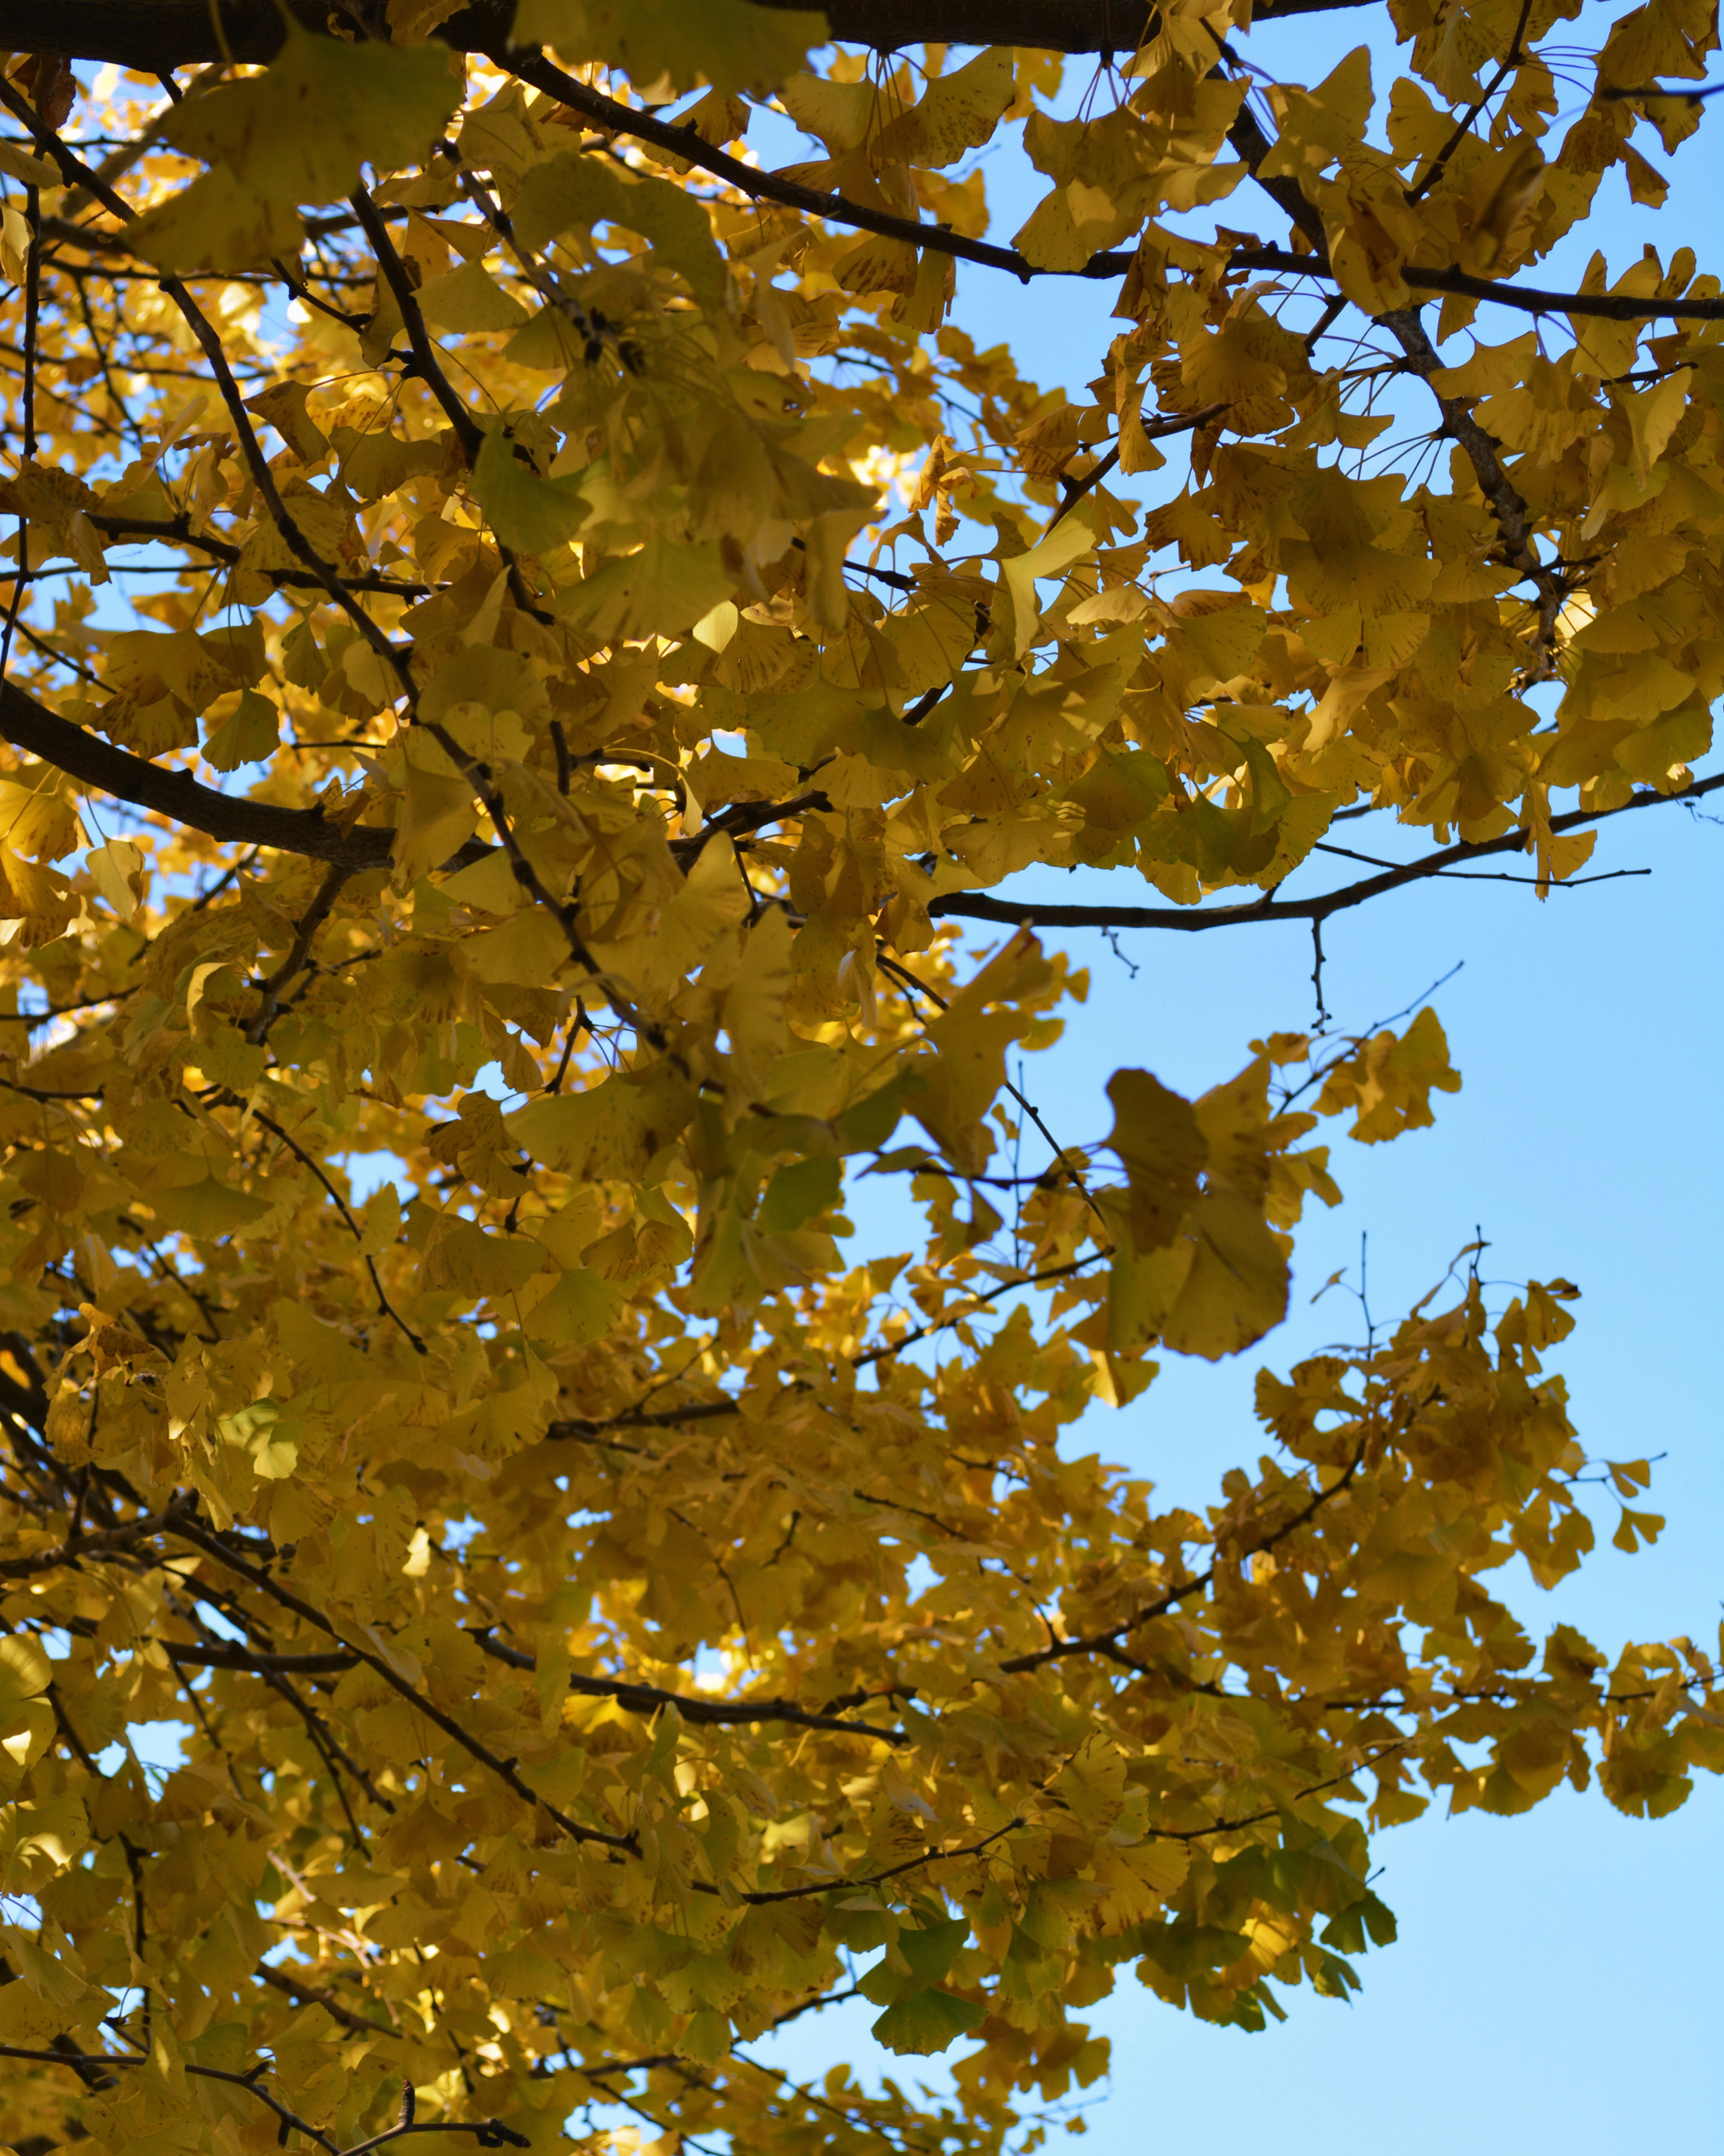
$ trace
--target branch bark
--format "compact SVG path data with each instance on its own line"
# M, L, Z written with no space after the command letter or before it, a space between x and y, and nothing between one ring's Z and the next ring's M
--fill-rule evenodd
M321 808L298 810L226 796L197 782L185 771L164 768L105 741L47 708L11 682L0 683L0 737L89 786L223 842L255 844L318 859L354 870L387 865L394 834L388 829L367 825L344 826L325 817Z
M1047 904L953 894L934 900L928 909L932 917L967 917L1012 927L1172 929L1194 932L1232 926L1271 922L1316 923L1403 886L1442 875L1465 863L1496 855L1525 851L1527 834L1519 827L1496 839L1452 846L1333 891L1301 901L1280 901L1268 896L1249 904L1205 908L1198 906L1144 907ZM1572 812L1550 819L1553 834L1596 824L1632 810L1701 798L1724 786L1724 773L1717 773L1673 796L1643 792L1615 809Z
M8 0L4 13L5 38L13 49L50 51L157 72L228 59L243 63L268 62L279 49L285 33L278 0ZM1076 54L1130 53L1150 33L1155 12L1144 0L829 0L824 11L834 39L890 50L932 41L963 44L1004 44ZM480 0L440 24L434 34L459 51L487 53L510 39L516 0ZM1258 19L1360 7L1373 0L1259 0ZM324 30L329 13L323 0L290 0L291 13L310 29ZM801 6L803 0L759 0L766 6Z

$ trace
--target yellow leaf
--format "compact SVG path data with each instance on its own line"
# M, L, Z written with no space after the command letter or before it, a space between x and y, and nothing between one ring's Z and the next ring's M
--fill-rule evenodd
M284 1480L293 1475L298 1465L298 1446L294 1438L280 1434L279 1427L262 1432L253 1445L250 1455L254 1470L259 1477L267 1480Z
M1356 1109L1357 1119L1349 1135L1364 1143L1379 1142L1398 1135L1404 1130L1430 1126L1434 1120L1429 1097L1433 1090L1458 1092L1463 1081L1450 1065L1445 1035L1433 1009L1423 1009L1400 1038L1386 1030L1360 1045L1355 1055L1331 1066L1316 1103L1319 1113L1337 1114Z
M1234 1191L1206 1192L1188 1217L1185 1230L1193 1249L1191 1266L1160 1328L1167 1348L1213 1360L1241 1351L1279 1322L1286 1312L1289 1274L1285 1250L1251 1199Z
M819 13L750 4L750 0L521 0L513 31L516 42L551 44L571 61L597 59L624 69L642 89L665 77L680 90L704 80L725 91L747 90L764 96L801 65L809 49L826 43L826 18Z
M1209 1147L1190 1102L1164 1087L1148 1072L1127 1070L1116 1072L1106 1088L1115 1111L1115 1124L1108 1142L1126 1168L1131 1188L1129 1214L1132 1240L1141 1251L1170 1245L1198 1194L1199 1173L1208 1160Z
M246 400L246 408L259 414L278 432L302 464L310 466L321 462L330 446L327 434L310 418L306 408L313 385L292 380L283 382Z
M30 228L23 215L8 203L0 206L0 274L13 285L23 284L26 275L27 260L31 242Z
M1094 547L1095 539L1080 510L1065 518L1029 551L1000 563L1003 588L1010 593L1013 604L1013 658L1019 660L1035 640L1041 619L1035 588L1038 579L1063 577L1070 566Z
M554 978L571 957L567 939L561 923L541 906L528 906L519 910L501 926L463 942L459 954L463 970L475 979L495 983L515 983L526 988Z
M64 2009L51 2003L23 1982L13 1981L0 1989L0 2043L32 2049L44 2048L54 2037L64 2035L67 2017Z
M590 506L574 476L548 480L539 477L522 454L501 434L488 432L481 444L474 470L473 490L500 542L517 552L535 556L546 556L572 537L590 513Z
M197 1182L152 1194L149 1202L159 1228L213 1240L239 1234L274 1209L271 1203L234 1189L208 1174Z
M204 741L203 758L218 771L231 772L245 764L266 761L279 745L280 714L273 701L253 689L244 690L235 711Z
M411 880L449 860L476 828L480 812L469 780L429 769L416 747L407 759L402 809L393 840L393 858L403 877Z
M223 167L241 185L271 203L319 204L351 192L367 160L382 172L417 161L441 134L460 96L460 84L452 54L439 44L408 49L375 41L357 42L306 33L289 17L281 51L264 74L196 94L176 107L163 131L176 147Z
M14 142L0 142L0 171L24 184L44 187L55 187L63 184L63 177L58 166L49 160L32 155Z
M654 531L639 551L603 564L570 591L565 602L565 619L598 640L608 643L652 634L676 635L687 630L734 589L717 546L690 543L673 534Z
M522 1326L529 1337L547 1348L581 1347L603 1337L613 1327L627 1298L623 1288L590 1270L579 1267L562 1272L546 1293L531 1306Z
M137 909L141 898L145 858L141 849L128 840L114 840L88 850L85 862L100 895L122 921L130 921Z
M426 1267L426 1285L450 1286L466 1297L486 1300L514 1293L548 1262L542 1245L526 1236L493 1235L475 1224L464 1224L450 1229L434 1245Z
M144 213L128 230L128 242L142 258L173 274L198 270L236 270L272 258L296 256L303 239L303 223L293 204L261 194L225 173L206 172L162 204Z
M52 1665L37 1641L24 1633L0 1637L0 1725L23 1703L44 1691L52 1680Z
M707 213L700 200L657 177L629 175L593 154L566 151L527 173L514 217L522 243L535 249L574 227L589 229L601 223L620 224L650 240L653 259L680 273L693 292L708 305L722 300L727 275L715 244Z
M588 1090L546 1098L513 1112L506 1119L511 1135L531 1156L582 1180L643 1176L659 1152L685 1127L693 1103L685 1081L661 1066L642 1078L616 1075Z
M988 47L957 69L931 78L916 106L882 129L877 152L884 159L901 158L918 165L937 167L951 163L965 151L987 144L1014 92L1013 50L1008 46Z
M423 318L434 326L461 333L500 331L515 329L528 321L527 309L498 285L479 261L463 264L423 284L417 295Z

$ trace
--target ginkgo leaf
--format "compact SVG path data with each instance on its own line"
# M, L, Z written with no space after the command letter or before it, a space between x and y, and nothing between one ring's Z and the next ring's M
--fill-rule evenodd
M1198 1195L1199 1174L1209 1159L1209 1147L1191 1104L1144 1071L1121 1070L1109 1082L1107 1091L1115 1108L1115 1125L1108 1142L1126 1168L1131 1185L1130 1219L1133 1241L1143 1251L1170 1244Z
M573 536L591 512L577 477L540 478L526 459L500 434L487 434L481 443L474 470L474 491L500 541L520 552L547 555Z
M9 203L0 205L0 271L13 285L21 285L26 278L28 260L31 249L31 234L29 225L21 213Z
M818 12L756 5L750 0L520 0L513 33L517 42L552 44L571 59L601 59L624 69L642 86L667 77L680 89L705 80L721 90L747 90L764 95L801 64L810 47L826 42L826 18Z
M603 2087L675 2149L1001 2152L1108 2071L1091 2009L1130 1974L1157 2010L1244 2030L1326 2011L1395 1926L1375 1892L1388 1832L1440 1804L1512 1819L1536 1862L1538 1810L1567 1784L1650 1820L1724 1765L1724 1678L1698 1631L1600 1647L1516 1601L1660 1534L1655 1460L1594 1461L1562 1369L1578 1291L1433 1248L1416 1204L1357 1323L1332 1297L1275 1354L1309 1201L1336 1205L1347 1145L1439 1128L1458 1078L1434 1006L1346 1031L1328 920L1386 900L1383 1008L1475 856L1505 940L1622 808L1648 847L1702 787L1724 660L1724 369L1704 236L1680 230L1678 188L1640 260L1610 253L1606 196L1665 198L1636 126L1684 170L1704 152L1705 10L1607 25L1600 80L1673 92L1557 110L1562 11L1488 0L1283 80L1259 31L1166 8L1105 66L1022 40L1106 41L1106 7L880 8L875 28L753 0L391 0L273 27L175 7L61 10L70 54L17 53L0 237L13 397L0 794L0 2037L17 2145L253 2156L282 2126L331 2151L439 2127L549 2149ZM1311 938L1312 992L1211 1068L1162 933L1198 927L1209 1003L1274 921ZM1157 1398L1170 1357L1251 1358L1210 1413L1171 1399L1221 1471L1158 1489L1095 1417ZM893 2052L957 2061L942 2076L854 2077L839 2033L823 2079L762 2073L754 2043L852 1990ZM1066 308L1065 274L1107 283L1111 320L1071 308L1051 375L1026 369L1018 328ZM1524 1026L1489 1045L1530 1101L1584 1081ZM90 24L115 13L169 95L145 101ZM1419 1250L1437 1290L1388 1314L1382 1278ZM1256 171L1259 236L1206 215ZM1445 1195L1489 1219L1463 1144ZM1549 956L1523 937L1517 978L1537 1008ZM1063 924L1103 933L1093 984Z
M421 286L417 295L422 315L434 326L457 332L500 331L516 328L528 320L527 311L516 299L503 290L478 262L466 263Z
M486 1300L513 1294L547 1263L543 1247L527 1237L494 1236L475 1224L461 1224L451 1229L434 1244L428 1269L428 1283L451 1287L469 1298Z
M1429 1125L1434 1120L1429 1098L1432 1091L1459 1091L1462 1079L1451 1067L1445 1035L1433 1009L1421 1009L1402 1036L1385 1030L1359 1045L1355 1055L1331 1065L1317 1103L1321 1112L1333 1114L1356 1108L1357 1116L1349 1135L1364 1143L1381 1142L1406 1130Z
M0 1717L9 1716L23 1702L44 1692L52 1679L52 1666L37 1642L26 1635L13 1635L0 1640Z
M890 122L880 131L877 153L883 158L901 157L918 164L939 167L952 162L964 151L987 143L1014 93L1013 54L1009 46L989 46L957 69L933 78L912 110Z
M653 175L632 176L590 154L566 152L534 168L526 177L514 216L524 244L537 249L575 225L589 228L602 223L623 225L653 242L653 259L680 273L694 293L708 304L721 300L726 276L705 207L695 198Z
M870 2033L885 2048L899 2055L924 2056L944 2051L955 2040L976 2030L987 2017L987 2008L983 2004L961 1998L940 1988L931 1988L909 1993L885 2010L871 2025Z
M224 173L204 172L163 205L150 210L132 226L128 238L142 258L173 274L199 270L235 270L280 256L296 254L303 237L303 222L291 202L259 192Z
M66 2019L64 2008L41 1996L25 1983L15 1982L0 1989L0 2043L31 2049L43 2048L55 2036L64 2036Z
M646 1083L618 1075L586 1091L543 1100L515 1111L506 1119L512 1136L531 1154L583 1180L639 1175L663 1147L685 1127L692 1105L684 1084L666 1070Z
M769 1231L796 1229L835 1203L839 1196L842 1174L840 1162L835 1158L812 1158L788 1164L777 1171L764 1194L757 1218L762 1227Z
M691 544L672 535L654 532L639 550L598 567L570 593L566 612L571 624L603 642L685 632L734 588L718 547L706 543Z
M276 1426L261 1432L250 1448L251 1463L254 1472L265 1481L282 1481L292 1476L298 1466L299 1450L296 1440L285 1427Z
M434 43L411 49L311 34L289 21L281 51L264 74L199 92L177 106L164 131L177 147L222 167L244 188L272 204L317 204L348 193L357 181L363 160L384 171L411 162L439 136L459 99L459 84L448 51Z
M270 1202L233 1188L213 1175L152 1196L150 1202L159 1227L209 1239L242 1232L274 1209Z
M550 1348L582 1347L603 1337L617 1321L627 1298L625 1289L588 1270L578 1267L562 1272L546 1293L532 1303L523 1322L528 1336Z
M1168 1348L1213 1360L1240 1351L1280 1322L1286 1311L1289 1276L1285 1249L1249 1198L1221 1190L1204 1195L1188 1215L1186 1228L1192 1246L1191 1267L1160 1325L1161 1337Z
M1080 515L1075 513L1062 520L1029 551L1007 559L1001 566L1003 588L1012 596L1014 658L1020 659L1035 641L1041 619L1035 588L1038 580L1060 576L1094 547L1095 536Z
M218 771L228 772L266 758L276 747L280 736L280 713L275 704L257 690L244 690L234 711L208 736L203 747L203 759Z
M126 840L114 840L88 850L85 864L99 892L122 921L130 921L136 911L141 898L146 857L140 848Z
M57 187L63 183L59 167L48 160L31 154L15 143L8 141L0 145L0 171L23 184L40 187Z
M299 381L285 381L246 400L246 409L257 413L274 427L303 464L314 466L328 452L329 437L308 414L307 405L312 386Z

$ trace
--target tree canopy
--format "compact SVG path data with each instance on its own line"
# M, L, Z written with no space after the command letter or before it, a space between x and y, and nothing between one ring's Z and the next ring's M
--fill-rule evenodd
M1724 671L1724 296L1688 249L1537 281L1616 167L1645 203L1700 128L1716 11L1696 0L1619 9L1598 50L1572 44L1578 0L1389 0L1399 70L1377 81L1362 46L1314 83L1275 80L1255 53L1248 0L834 0L823 14L749 0L6 0L0 149L6 543L0 772L0 2132L22 2155L346 2153L423 2132L487 2146L947 2152L1030 2148L1107 2064L1084 2015L1130 1969L1167 2006L1244 2028L1350 1989L1394 1919L1370 1886L1372 1837L1429 1807L1525 1812L1565 1780L1655 1818L1724 1762L1716 1665L1700 1646L1532 1636L1504 1599L1511 1561L1550 1586L1583 1562L1603 1501L1624 1549L1655 1535L1646 1461L1590 1456L1552 1363L1578 1290L1559 1277L1488 1303L1474 1254L1397 1325L1257 1379L1258 1429L1201 1512L1106 1464L1106 1421L1175 1357L1240 1356L1281 1321L1301 1209L1337 1202L1328 1139L1393 1140L1460 1084L1434 1006L1352 1036L1323 1013L1321 928L1335 913L1479 861L1537 890L1583 875L1600 820L1694 797ZM1308 924L1319 1014L1310 1033L1265 1032L1197 1098L1122 1067L1106 1131L1059 1128L1028 1075L1088 983L1058 947L1062 927L1232 935ZM1075 277L1106 284L1116 325L1084 396L1039 386L966 328L965 294L1003 276L1044 307ZM903 2082L790 2078L761 2040L859 1994ZM1116 903L1046 905L1013 880L1050 866L1108 872ZM989 223L995 152L1039 176L1021 229ZM1428 836L1389 861L1337 826L1368 814ZM187 1728L172 1772L140 1732Z

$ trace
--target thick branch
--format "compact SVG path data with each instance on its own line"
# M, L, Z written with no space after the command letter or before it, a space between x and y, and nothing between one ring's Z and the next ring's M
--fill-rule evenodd
M1207 908L1197 906L1146 907L1047 904L959 894L936 898L929 907L931 916L972 918L1013 927L1171 929L1190 932L1261 922L1317 922L1409 883L1442 875L1464 863L1496 855L1525 851L1528 834L1520 827L1492 840L1455 844L1352 885L1306 900L1283 901L1267 896L1255 902ZM1693 801L1724 786L1724 773L1717 773L1673 796L1644 791L1614 809L1572 812L1550 819L1552 834L1590 825L1627 812L1674 801Z
M8 0L3 19L6 41L14 50L47 50L157 72L228 58L244 64L273 59L283 39L282 15L276 0L222 0L218 24L218 0ZM824 12L835 39L890 49L934 41L965 44L1002 44L1074 53L1130 52L1149 33L1153 12L1145 0L828 0ZM506 44L511 32L516 0L480 0L440 24L434 34L459 51L487 52ZM1369 5L1371 0L1259 0L1259 19ZM323 31L329 18L325 0L291 0L291 12L310 29ZM803 0L762 0L764 5L801 6Z
M301 1675L343 1673L358 1666L357 1656L344 1651L304 1654L276 1654L241 1646L210 1645L174 1640L161 1643L174 1660L198 1666L237 1671L254 1674L272 1675L285 1673Z
M87 785L222 841L254 844L329 861L355 871L388 865L393 831L373 826L344 827L326 818L321 809L296 810L228 797L201 784L183 771L167 770L108 742L49 710L13 683L0 683L0 737Z

